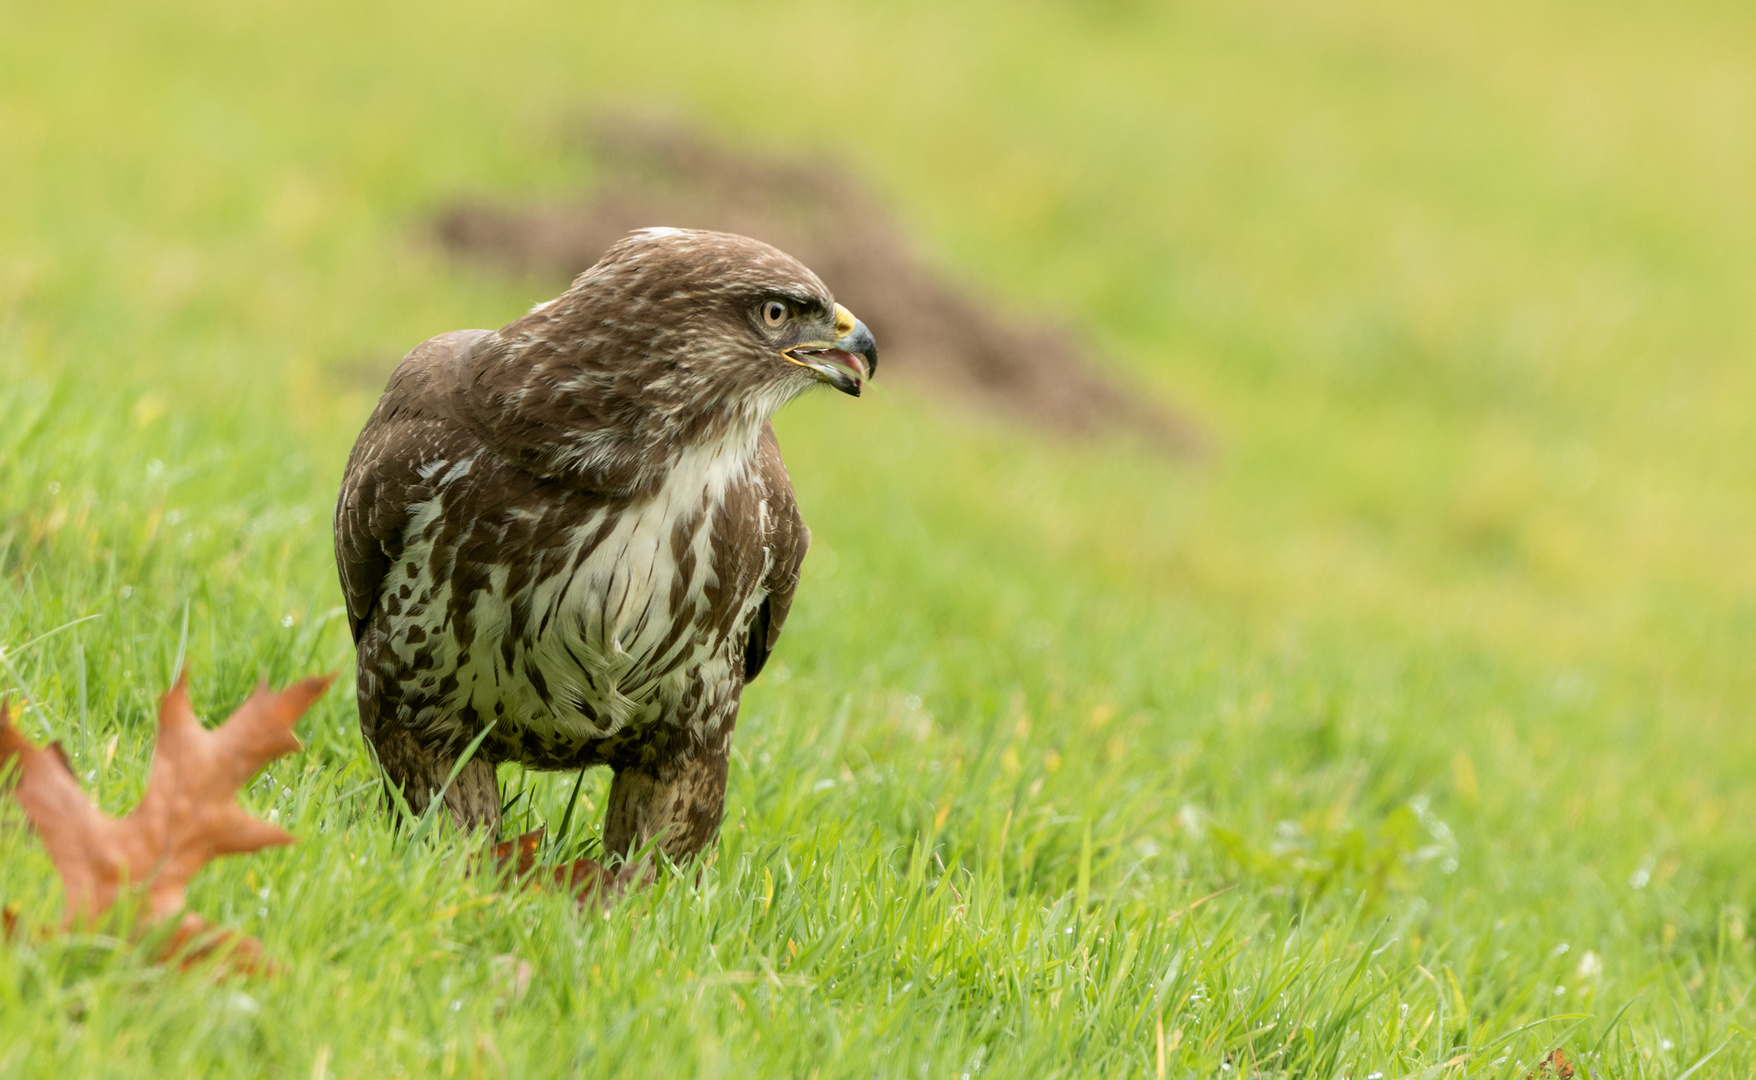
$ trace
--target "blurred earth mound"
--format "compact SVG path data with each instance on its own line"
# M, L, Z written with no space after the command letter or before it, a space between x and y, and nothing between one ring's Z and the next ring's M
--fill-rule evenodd
M869 324L881 346L882 370L984 409L1070 436L1131 435L1163 451L1192 454L1201 444L1194 423L1109 375L1062 329L998 311L957 287L911 252L899 224L857 180L824 162L751 156L721 145L683 126L622 118L595 122L588 131L603 180L589 201L512 209L464 201L445 210L434 224L441 243L461 259L567 280L596 262L609 245L634 228L661 225L730 231L763 239L799 258L830 283L838 299Z

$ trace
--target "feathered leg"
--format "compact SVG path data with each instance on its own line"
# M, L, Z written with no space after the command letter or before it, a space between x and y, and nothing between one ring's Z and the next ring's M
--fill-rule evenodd
M723 813L731 732L712 738L705 746L695 742L653 762L628 765L617 770L609 794L603 834L604 851L608 859L625 859L657 838L657 850L676 862L698 853L716 838Z
M424 814L434 794L442 788L456 764L456 754L439 750L424 744L405 728L396 727L367 733L388 781L399 789L410 810L417 815ZM501 806L494 763L478 754L463 766L443 795L446 808L455 823L464 828L486 828L491 836L498 834Z
M444 802L453 821L463 828L486 828L492 836L497 834L501 807L494 760L484 744L463 767L448 787L444 787L463 747L420 734L411 723L425 702L407 700L395 675L396 657L387 649L388 632L377 625L361 642L357 659L357 696L361 729L389 783L399 790L403 800L415 815L424 814L435 793L445 788ZM394 810L395 800L387 791L386 802Z

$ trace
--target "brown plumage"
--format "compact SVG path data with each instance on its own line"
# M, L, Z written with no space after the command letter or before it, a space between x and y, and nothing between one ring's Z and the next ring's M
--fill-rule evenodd
M761 670L785 622L809 540L769 420L779 406L820 380L856 396L877 362L872 337L805 266L763 243L730 234L651 228L622 240L560 296L501 329L454 331L421 344L400 363L351 454L334 519L337 561L357 649L361 727L387 776L417 813L429 804L472 739L489 732L443 797L459 822L496 827L501 809L493 765L506 760L545 770L608 765L615 771L604 829L605 852L619 856L654 839L673 858L699 851L718 832L732 731L743 685Z

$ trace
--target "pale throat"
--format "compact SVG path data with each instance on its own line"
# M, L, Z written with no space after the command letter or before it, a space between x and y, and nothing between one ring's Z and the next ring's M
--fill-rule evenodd
M733 413L729 423L703 440L681 444L671 458L657 497L662 501L693 492L702 493L708 506L719 506L728 488L746 475L758 457L761 433L775 409L747 404Z
M750 463L757 456L762 433L779 409L815 384L810 379L790 378L777 381L743 396L726 410L727 420L724 426L716 429L705 438L681 446L673 459L673 470L686 462L705 458Z

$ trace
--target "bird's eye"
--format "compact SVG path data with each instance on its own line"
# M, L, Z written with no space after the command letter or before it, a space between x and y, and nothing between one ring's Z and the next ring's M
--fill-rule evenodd
M787 307L783 302L776 300L771 300L764 303L761 308L762 317L766 325L771 328L778 327L786 320L788 313Z

